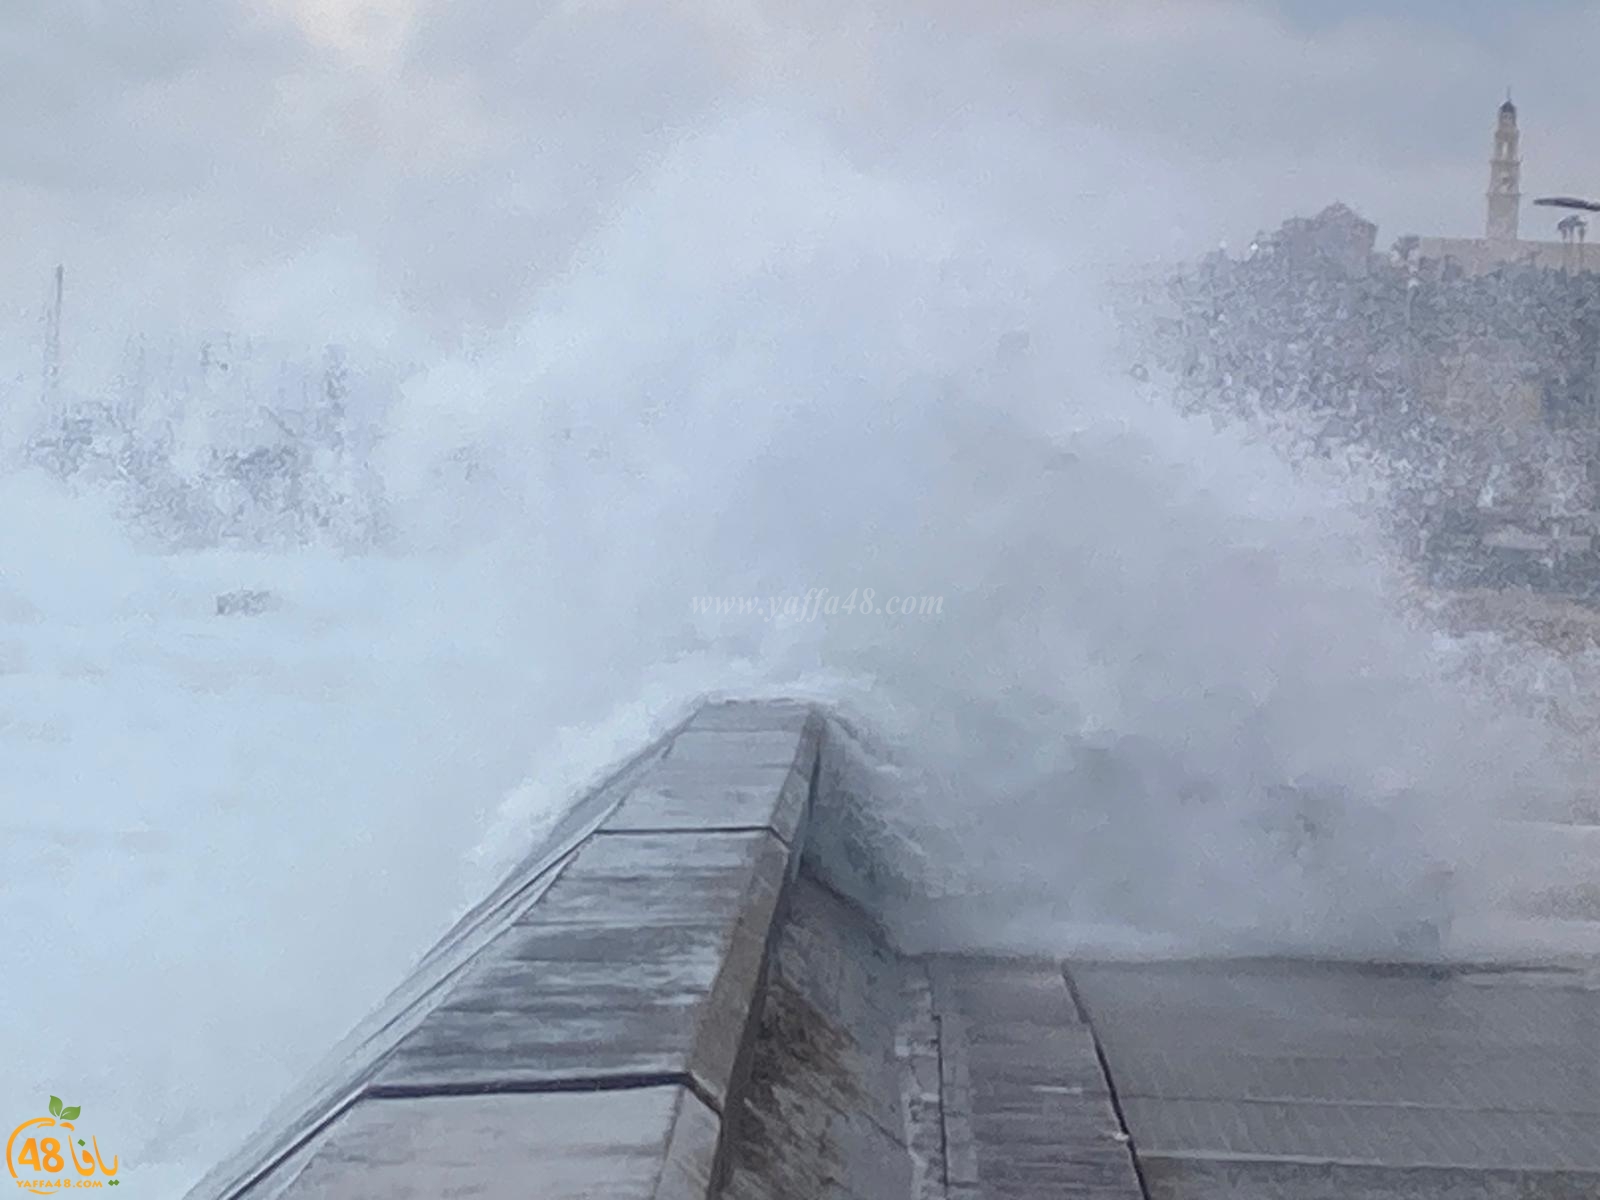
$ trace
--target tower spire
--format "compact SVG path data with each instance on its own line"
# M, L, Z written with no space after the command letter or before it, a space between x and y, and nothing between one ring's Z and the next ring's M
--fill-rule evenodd
M1516 109L1508 86L1506 100L1500 107L1494 133L1487 201L1486 236L1490 241L1515 241L1518 237L1520 201L1520 179L1519 134Z

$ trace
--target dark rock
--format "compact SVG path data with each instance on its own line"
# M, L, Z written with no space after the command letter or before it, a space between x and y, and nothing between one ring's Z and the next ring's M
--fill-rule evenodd
M219 594L216 599L216 614L220 616L252 616L279 608L279 598L271 591L262 589L240 589L230 592Z

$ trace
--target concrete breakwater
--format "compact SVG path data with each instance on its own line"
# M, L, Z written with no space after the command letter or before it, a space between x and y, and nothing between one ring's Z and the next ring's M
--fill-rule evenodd
M708 704L581 801L553 835L427 955L409 980L335 1052L321 1075L191 1193L190 1200L494 1197L772 1200L781 1196L971 1198L992 1193L986 1180L1108 1199L1139 1196L1132 1160L1088 1028L1055 964L902 957L867 915L817 879L805 862L806 831L824 781L830 720L798 703Z
M849 738L831 716L801 703L708 704L581 799L554 833L459 923L255 1137L193 1190L189 1200L649 1199L654 1200L1030 1200L1071 1195L1086 1200L1357 1200L1380 1197L1566 1200L1599 1194L1600 971L1587 962L1415 964L1254 960L1125 964L899 952L869 912L832 888L818 847L837 846L837 808L873 802L846 792L837 765Z

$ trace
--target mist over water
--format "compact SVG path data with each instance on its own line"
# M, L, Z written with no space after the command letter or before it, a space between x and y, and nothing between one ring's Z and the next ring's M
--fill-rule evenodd
M1137 386L1117 353L1103 286L1127 264L1182 240L1165 214L1180 171L1005 83L1025 33L926 31L861 12L837 29L765 13L727 15L682 4L641 35L600 10L541 24L526 54L573 69L571 109L511 108L528 172L497 193L480 177L445 195L457 241L421 236L423 195L388 200L368 239L322 245L234 282L263 335L308 336L308 309L359 335L399 383L370 456L385 499L384 533L365 546L186 550L157 546L100 485L10 469L2 580L4 906L21 984L1 999L7 1112L80 1082L157 1190L177 1191L229 1147L600 770L708 693L806 695L835 706L855 735L817 846L825 872L876 907L910 949L970 945L1035 953L1405 953L1423 927L1491 908L1499 882L1482 867L1493 818L1567 786L1548 758L1552 731L1458 671L1462 650L1409 609L1360 471L1287 460L1248 430L1175 414L1160 386ZM696 606L697 597L856 598L855 610L771 620ZM424 312L394 315L407 258L470 281ZM278 607L236 622L215 617L215 595L243 586L273 591ZM937 613L898 616L862 611L871 597L937 597ZM444 55L456 18L424 13L416 55ZM603 68L618 45L630 74Z

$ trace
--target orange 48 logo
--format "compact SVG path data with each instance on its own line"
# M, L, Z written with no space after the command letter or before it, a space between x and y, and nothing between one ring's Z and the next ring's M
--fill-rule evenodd
M47 1194L61 1190L118 1186L119 1159L113 1156L108 1164L102 1156L97 1139L81 1137L74 1123L82 1112L80 1106L65 1106L59 1097L51 1096L49 1103L49 1115L25 1121L13 1130L6 1144L6 1166L19 1187L36 1194Z

